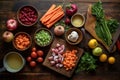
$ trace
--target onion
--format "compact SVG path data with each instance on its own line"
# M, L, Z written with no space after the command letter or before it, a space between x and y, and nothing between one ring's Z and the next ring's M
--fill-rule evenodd
M51 56L47 58L49 59L47 60L51 60L49 61L53 60L53 56Z
M56 47L60 47L60 44L58 43L57 42Z
M55 61L50 61L51 66L52 65L55 65Z
M17 26L17 21L14 19L11 19L7 20L7 29L11 31L15 30L16 29L18 25Z

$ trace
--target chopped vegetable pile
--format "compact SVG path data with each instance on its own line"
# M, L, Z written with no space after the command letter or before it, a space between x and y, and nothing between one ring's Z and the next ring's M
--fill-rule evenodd
M63 64L66 70L70 70L74 68L72 67L75 67L76 62L78 58L76 54L77 54L77 50L71 50L73 51L67 50L63 55L64 59Z
M35 34L35 39L38 45L43 46L45 46L49 44L52 38L49 32L44 30L41 30Z
M22 49L22 50L26 48L30 45L30 38L25 34L18 34L20 35L16 36L15 40L15 44L17 48Z
M51 65L57 67L55 68L59 68L63 67L63 64L62 63L64 58L62 54L63 54L63 52L65 49L65 45L62 44L62 45L58 43L57 43L55 47L51 49L51 53L52 51L51 56L48 57L48 59Z

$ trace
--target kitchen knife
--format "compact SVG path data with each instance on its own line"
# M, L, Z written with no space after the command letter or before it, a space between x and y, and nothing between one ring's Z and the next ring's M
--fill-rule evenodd
M113 41L113 42L110 47L109 50L110 54L111 53L116 42L120 34L120 24L114 35L112 39Z

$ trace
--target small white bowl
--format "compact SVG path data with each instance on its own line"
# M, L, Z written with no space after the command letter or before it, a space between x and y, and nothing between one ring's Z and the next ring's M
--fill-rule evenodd
M74 27L78 28L83 26L85 22L85 18L82 14L78 13L74 14L71 18L71 23Z

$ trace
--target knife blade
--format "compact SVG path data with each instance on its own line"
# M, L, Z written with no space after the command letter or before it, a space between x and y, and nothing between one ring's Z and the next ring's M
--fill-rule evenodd
M111 53L116 42L120 34L120 24L119 26L115 33L114 34L113 39L112 37L113 42L110 47L109 50L110 54Z

